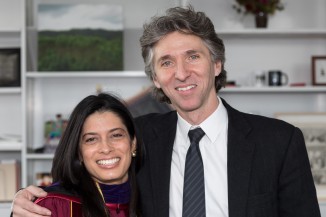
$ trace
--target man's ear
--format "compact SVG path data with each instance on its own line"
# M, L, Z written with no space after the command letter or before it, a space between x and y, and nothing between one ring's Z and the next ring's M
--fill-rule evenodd
M222 69L222 65L221 61L216 61L218 62L214 63L214 66L215 76L217 76L221 73Z
M153 82L155 86L159 89L161 88L161 86L159 82L157 81L157 77L155 74L153 77Z

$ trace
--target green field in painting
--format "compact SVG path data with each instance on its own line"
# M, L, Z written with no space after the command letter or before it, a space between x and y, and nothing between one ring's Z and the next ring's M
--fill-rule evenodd
M40 31L38 34L38 70L41 71L108 71L123 70L123 31L94 30L90 29L78 29L80 30L60 31Z

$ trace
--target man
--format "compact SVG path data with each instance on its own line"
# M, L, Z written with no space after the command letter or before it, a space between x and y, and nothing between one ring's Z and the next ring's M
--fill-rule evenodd
M139 186L142 212L144 217L173 217L186 216L184 209L184 189L186 165L188 159L187 152L191 142L187 135L189 130L200 127L204 133L203 138L198 142L203 166L204 185L204 205L200 205L201 212L198 216L216 217L260 217L264 216L283 217L319 217L320 213L315 189L302 133L298 128L281 121L259 116L242 113L234 109L216 95L226 81L226 71L224 70L225 54L223 42L217 35L211 21L204 13L196 12L190 7L185 9L177 7L168 10L165 16L153 17L150 23L144 26L144 33L140 40L145 64L145 71L155 85L155 94L162 101L170 103L177 110L164 114L149 114L136 119L146 150L144 164L137 176ZM27 199L45 194L40 189L32 186L19 192L14 202L14 216L27 216L27 210L42 213L42 208L33 206Z

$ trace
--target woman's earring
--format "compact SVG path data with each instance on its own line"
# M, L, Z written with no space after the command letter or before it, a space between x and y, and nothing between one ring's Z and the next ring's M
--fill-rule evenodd
M135 151L133 152L132 153L132 157L136 157L136 151Z

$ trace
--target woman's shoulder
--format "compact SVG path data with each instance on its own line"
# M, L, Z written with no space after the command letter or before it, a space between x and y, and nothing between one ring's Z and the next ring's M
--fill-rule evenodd
M53 184L42 189L48 193L46 197L41 198L37 198L35 201L35 203L39 204L40 203L47 203L49 202L55 204L63 205L66 203L74 202L76 203L80 203L80 198L77 193L70 189L71 190L69 190L58 183L53 183Z
M52 214L51 216L56 217L63 217L70 216L73 207L74 213L79 212L80 212L81 208L81 202L79 197L74 195L70 192L65 190L60 187L57 187L51 186L44 189L48 192L47 196L42 198L37 198L34 203L35 203L50 210Z
M81 203L81 201L79 197L75 196L68 195L60 193L54 192L48 192L47 196L46 197L38 198L33 202L38 204L40 203L49 202L61 204L73 202L76 203Z
M75 191L74 191L72 187L66 188L68 187L65 187L58 182L56 182L51 185L44 188L42 189L45 191L49 193L55 193L69 196L78 197L79 197L78 193Z

